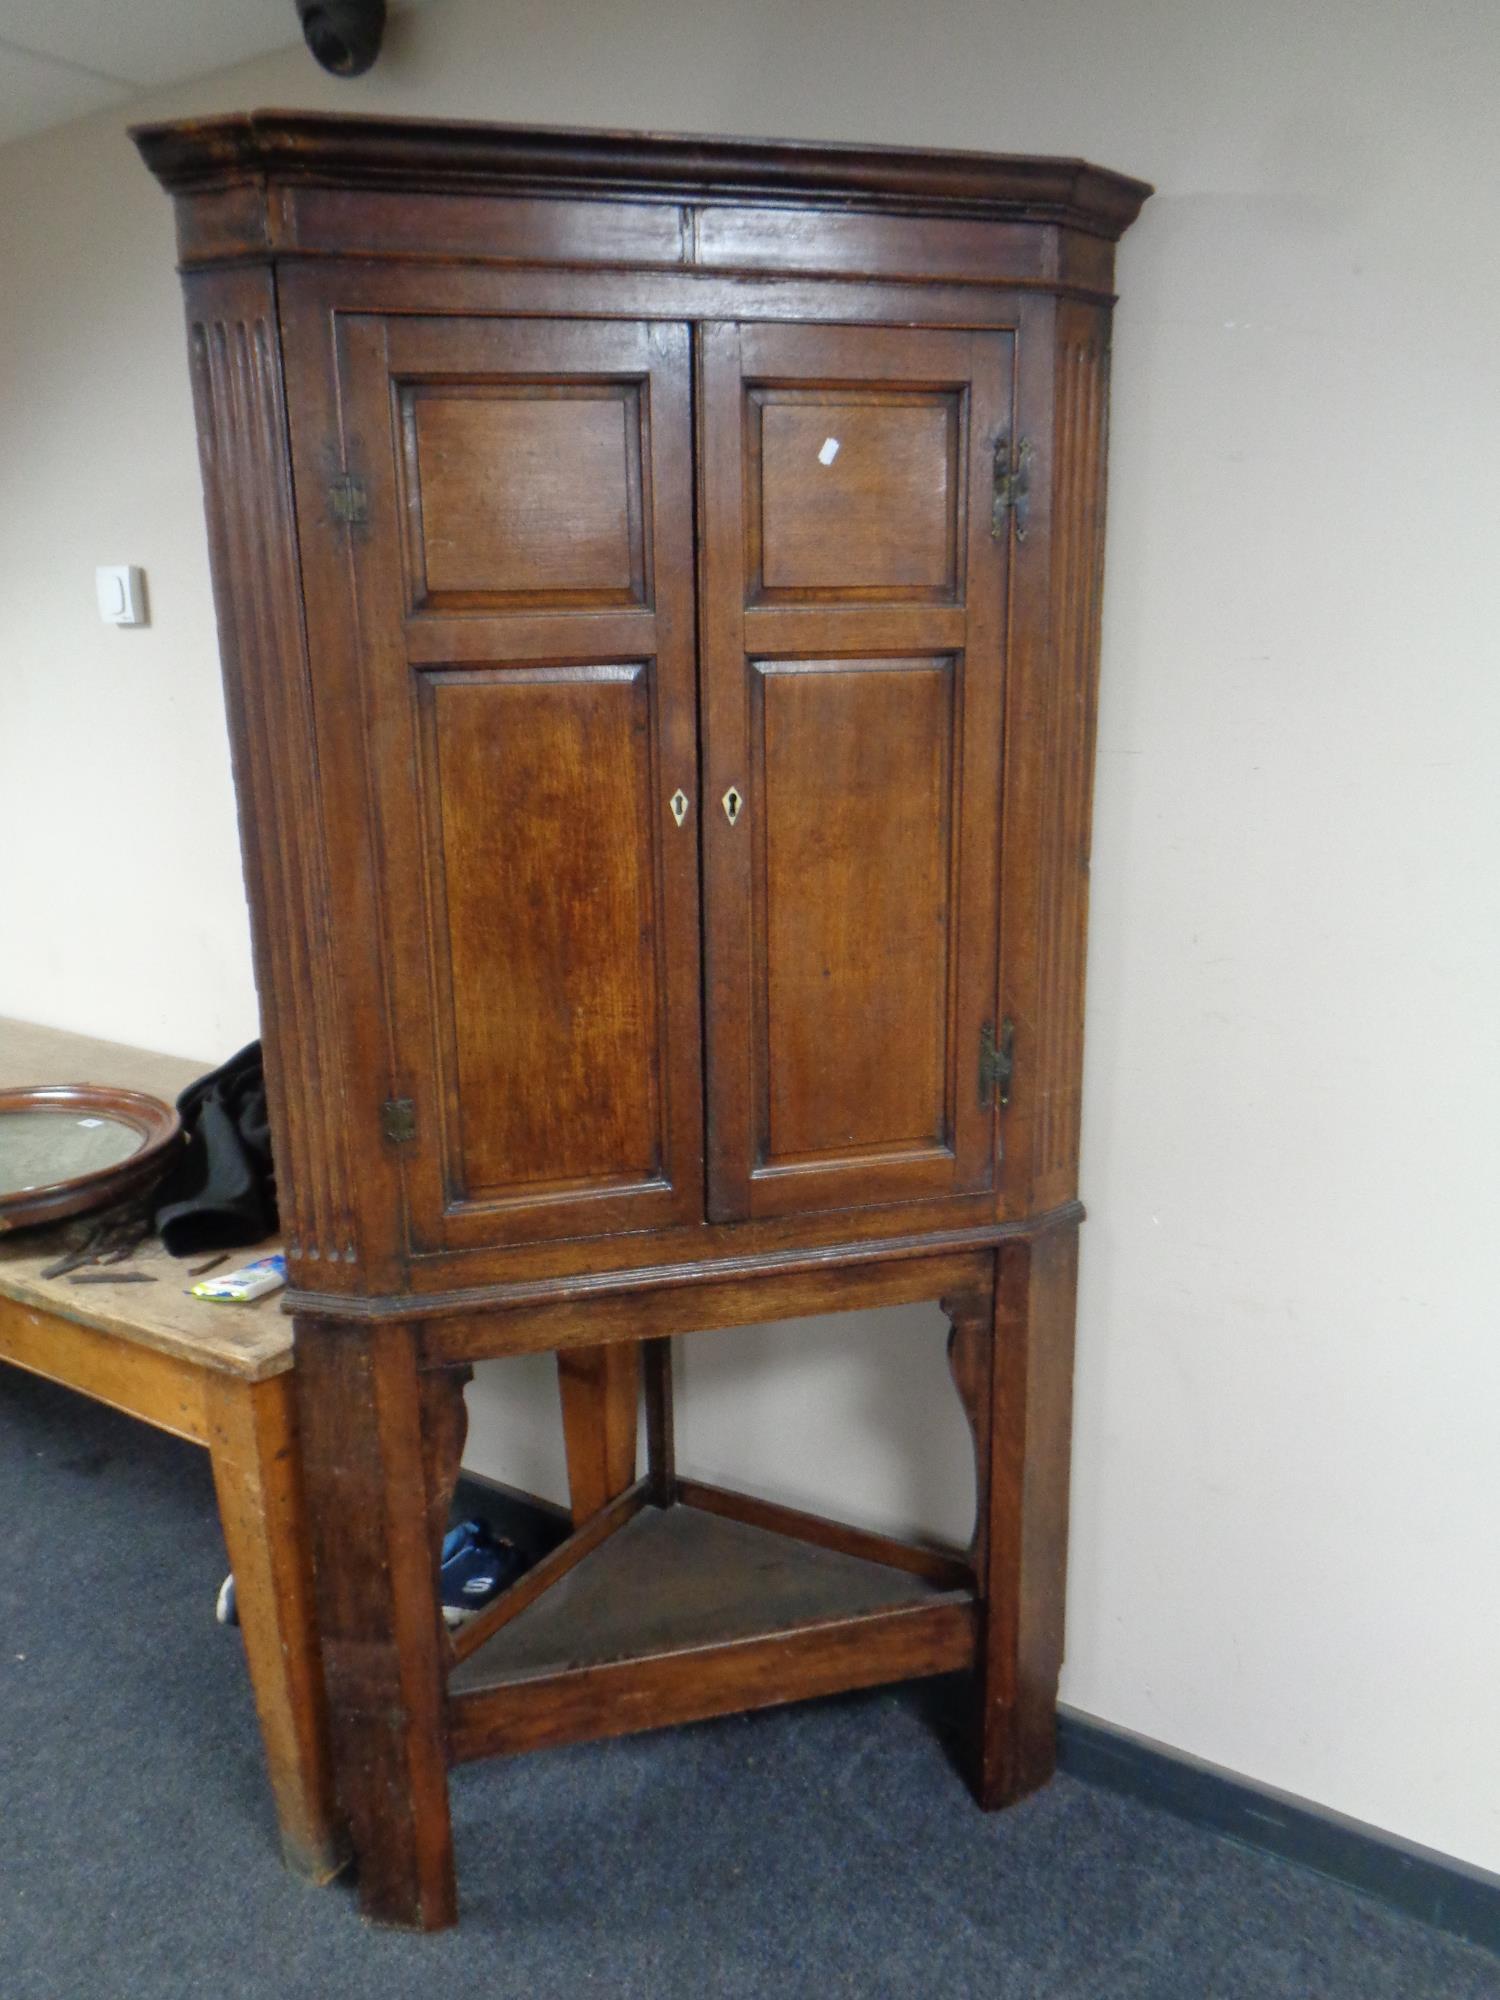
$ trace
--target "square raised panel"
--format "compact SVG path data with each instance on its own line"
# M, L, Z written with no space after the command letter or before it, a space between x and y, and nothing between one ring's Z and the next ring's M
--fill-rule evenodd
M640 387L635 382L500 382L403 385L400 396L407 556L413 608L439 611L571 608L648 602Z
M751 602L955 601L961 594L960 557L962 391L870 388L860 385L792 389L763 384L749 390L746 413L748 578Z

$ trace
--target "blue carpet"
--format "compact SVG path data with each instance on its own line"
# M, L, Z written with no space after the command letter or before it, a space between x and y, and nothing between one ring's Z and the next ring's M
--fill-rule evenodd
M372 2000L463 1989L496 2000L804 2000L1369 2000L1500 2000L1500 1961L1296 1868L1066 1777L1020 1808L988 1818L973 1808L941 1745L942 1688L878 1693L622 1741L461 1768L453 1781L463 1925L425 1940L366 1928L347 1885L313 1891L281 1872L238 1638L212 1621L224 1559L205 1455L8 1369L0 1389L0 2000Z

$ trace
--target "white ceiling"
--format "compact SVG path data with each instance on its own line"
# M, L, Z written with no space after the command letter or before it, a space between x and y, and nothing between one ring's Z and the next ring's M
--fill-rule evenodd
M301 38L294 0L0 0L0 145L73 119L295 44Z

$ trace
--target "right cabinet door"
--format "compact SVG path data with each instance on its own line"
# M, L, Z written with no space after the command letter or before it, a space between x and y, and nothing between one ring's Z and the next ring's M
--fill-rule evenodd
M709 1210L715 1221L918 1200L991 1187L995 1171L994 1111L979 1080L981 1039L995 1017L1002 703L1010 522L992 533L997 443L1008 465L1016 346L1011 332L714 324L701 329L701 588Z

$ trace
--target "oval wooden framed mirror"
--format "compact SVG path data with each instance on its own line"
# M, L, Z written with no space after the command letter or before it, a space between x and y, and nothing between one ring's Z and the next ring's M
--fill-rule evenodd
M169 1153L181 1136L181 1122L174 1107L147 1094L99 1085L69 1084L0 1090L0 1233L107 1206L150 1183L165 1167Z

